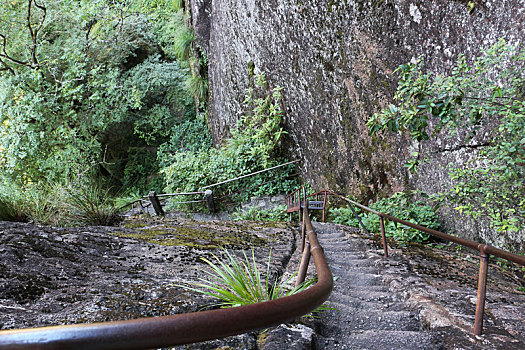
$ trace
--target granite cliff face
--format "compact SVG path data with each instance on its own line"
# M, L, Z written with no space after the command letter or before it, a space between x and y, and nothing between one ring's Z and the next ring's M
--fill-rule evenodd
M419 188L428 193L439 192L449 181L446 166L450 163L460 166L486 142L483 135L467 144L461 136L451 138L446 135L421 145L405 137L391 135L385 138L373 138L368 135L366 120L390 101L396 86L394 68L423 55L428 69L445 73L454 64L459 53L465 53L468 60L476 57L482 48L494 44L500 37L513 44L525 41L525 2L521 0L485 1L393 1L325 0L310 2L283 0L256 1L252 0L191 0L192 20L199 42L208 54L210 85L209 120L215 142L219 144L242 113L243 93L249 82L249 66L254 67L255 73L264 73L272 86L284 86L285 128L289 134L284 146L290 158L302 159L301 169L302 177L318 188L327 187L357 196L363 202L404 189ZM483 238L498 245L487 225L456 219L458 213L444 209L445 227L473 238ZM409 174L404 166L413 151L424 150L420 157L427 159L416 175Z

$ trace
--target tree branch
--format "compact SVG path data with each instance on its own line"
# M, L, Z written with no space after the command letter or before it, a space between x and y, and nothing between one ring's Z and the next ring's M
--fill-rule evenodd
M47 15L47 10L45 6L38 4L36 0L28 0L27 26L28 26L31 35L32 41L31 51L32 63L32 67L39 67L39 63L37 57L37 40L38 34L44 23ZM37 28L33 29L31 22L32 5L34 2L35 7L41 10L43 13Z
M1 59L0 60L0 64L4 66L4 68L0 68L0 71L8 71L13 75L15 75L15 71L5 62Z
M30 68L31 64L28 62L24 62L16 59L10 56L9 55L6 51L6 47L7 39L5 35L1 34L0 33L0 38L2 41L2 53L0 53L0 58L3 58L13 63L24 66L29 66Z
M90 42L90 38L89 38L94 25L96 22L96 17L93 18L93 19L89 21L87 30L85 36L85 51L87 51L90 47L91 43Z

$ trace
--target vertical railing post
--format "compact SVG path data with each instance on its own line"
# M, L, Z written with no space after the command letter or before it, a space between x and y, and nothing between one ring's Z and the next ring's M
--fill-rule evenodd
M163 216L165 215L161 204L155 191L151 191L148 195L149 199L156 214L156 215Z
M206 203L208 208L211 213L214 213L215 211L215 207L212 190L208 189L205 192Z
M326 202L327 204L327 193L325 190L324 194L323 203L322 222L325 222Z
M306 230L305 219L306 215L309 215L308 210L308 204L307 200L304 204L303 220L302 225L302 255L301 262L299 267L298 274L295 286L297 286L304 282L308 268L311 253L310 250L310 242L306 242Z
M485 251L485 245L480 245L479 249L480 251L480 265L479 270L478 285L477 298L475 319L474 326L474 335L482 335L484 311L486 296L486 289L488 268L489 256Z
M305 216L303 212L302 223L300 221L301 229L301 250L304 254L304 250L306 245L306 231L305 220ZM305 207L307 210L307 203L305 203Z
M388 248L386 238L386 234L384 224L384 220L382 216L379 216L381 229L382 239L383 246L384 252L384 256L387 257L388 257Z
M302 220L302 205L301 196L299 196L299 201L298 218L299 224L301 224Z

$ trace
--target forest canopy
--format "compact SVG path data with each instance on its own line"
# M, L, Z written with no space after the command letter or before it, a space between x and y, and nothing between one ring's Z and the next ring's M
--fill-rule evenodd
M280 106L280 88L267 86L264 76L247 75L251 82L245 104L246 110L238 129L233 128L232 137L220 151L213 147L207 126L206 104L207 98L207 57L196 41L195 35L189 25L190 19L188 11L181 0L11 0L0 3L0 169L0 219L31 220L60 225L62 208L57 207L56 198L64 197L70 203L67 215L79 217L78 223L88 223L80 212L90 207L102 211L107 206L107 218L89 221L103 224L112 223L115 212L107 200L108 196L138 197L152 190L159 191L195 190L212 182L262 169L280 162L278 147L283 130L280 125L283 116ZM294 167L290 166L273 174L265 174L252 178L245 185L233 184L226 190L244 193L237 200L259 193L269 194L290 189L293 182L286 179ZM277 176L278 181L268 185L269 176Z
M97 1L42 1L11 0L0 4L0 135L1 164L5 174L19 183L68 180L80 173L96 170L121 184L133 185L137 180L128 164L139 159L143 161L154 157L154 149L168 141L173 129L195 118L192 98L185 89L185 82L190 74L188 68L180 64L165 46L170 46L169 37L174 36L183 16L172 3L172 16L161 16L152 2L103 0ZM155 166L146 161L143 166ZM168 11L171 7L165 6L162 11Z

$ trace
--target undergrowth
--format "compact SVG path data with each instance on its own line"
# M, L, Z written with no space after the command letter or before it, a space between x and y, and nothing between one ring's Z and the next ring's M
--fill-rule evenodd
M5 184L2 186L0 182L0 221L24 222L28 220L28 203L18 191L11 186Z
M218 301L211 305L223 308L235 307L278 299L298 293L306 289L317 282L316 278L309 279L296 287L291 287L295 274L285 279L277 279L272 283L270 282L271 250L269 254L266 266L266 277L263 276L255 258L254 250L252 250L250 258L243 250L243 258L238 259L231 253L226 250L223 251L225 258L223 259L213 254L215 261L212 261L205 258L201 258L210 268L210 270L204 270L207 275L207 278L199 278L199 282L179 286L191 291L196 292L213 298ZM324 304L312 312L318 312L334 309Z
M287 221L286 205L280 205L270 209L264 209L256 207L251 207L244 209L240 208L235 212L232 215L233 220L242 220L265 221Z
M284 133L281 123L283 115L280 103L282 88L278 87L271 89L263 75L258 75L254 83L254 87L248 88L244 102L246 113L231 132L231 137L225 141L221 148L207 147L179 152L172 155L166 154L165 164L167 165L162 171L167 183L165 190L169 192L194 191L202 187L274 166L284 162L279 156L279 149L281 138ZM295 167L291 164L283 167L238 181L231 182L213 188L215 197L222 197L227 196L235 202L247 200L250 196L266 195L289 192L297 185L291 176Z
M391 197L382 199L370 205L371 208L383 213L433 229L438 229L439 225L438 216L435 210L428 204L422 200L413 200L413 193L402 192L398 192ZM385 219L385 225L386 235L402 242L424 242L431 238L429 234L420 231ZM348 207L334 208L329 210L330 215L332 222L360 228L359 222L349 207ZM372 232L380 232L380 221L377 215L363 211L355 206L355 211L360 217L363 223L368 230ZM418 194L424 197L423 193Z
M46 184L28 184L22 187L14 185L5 181L0 183L0 221L11 221L32 222L46 225L57 226L102 225L116 225L120 220L119 207L109 192L102 184L93 180L85 179L77 182Z

